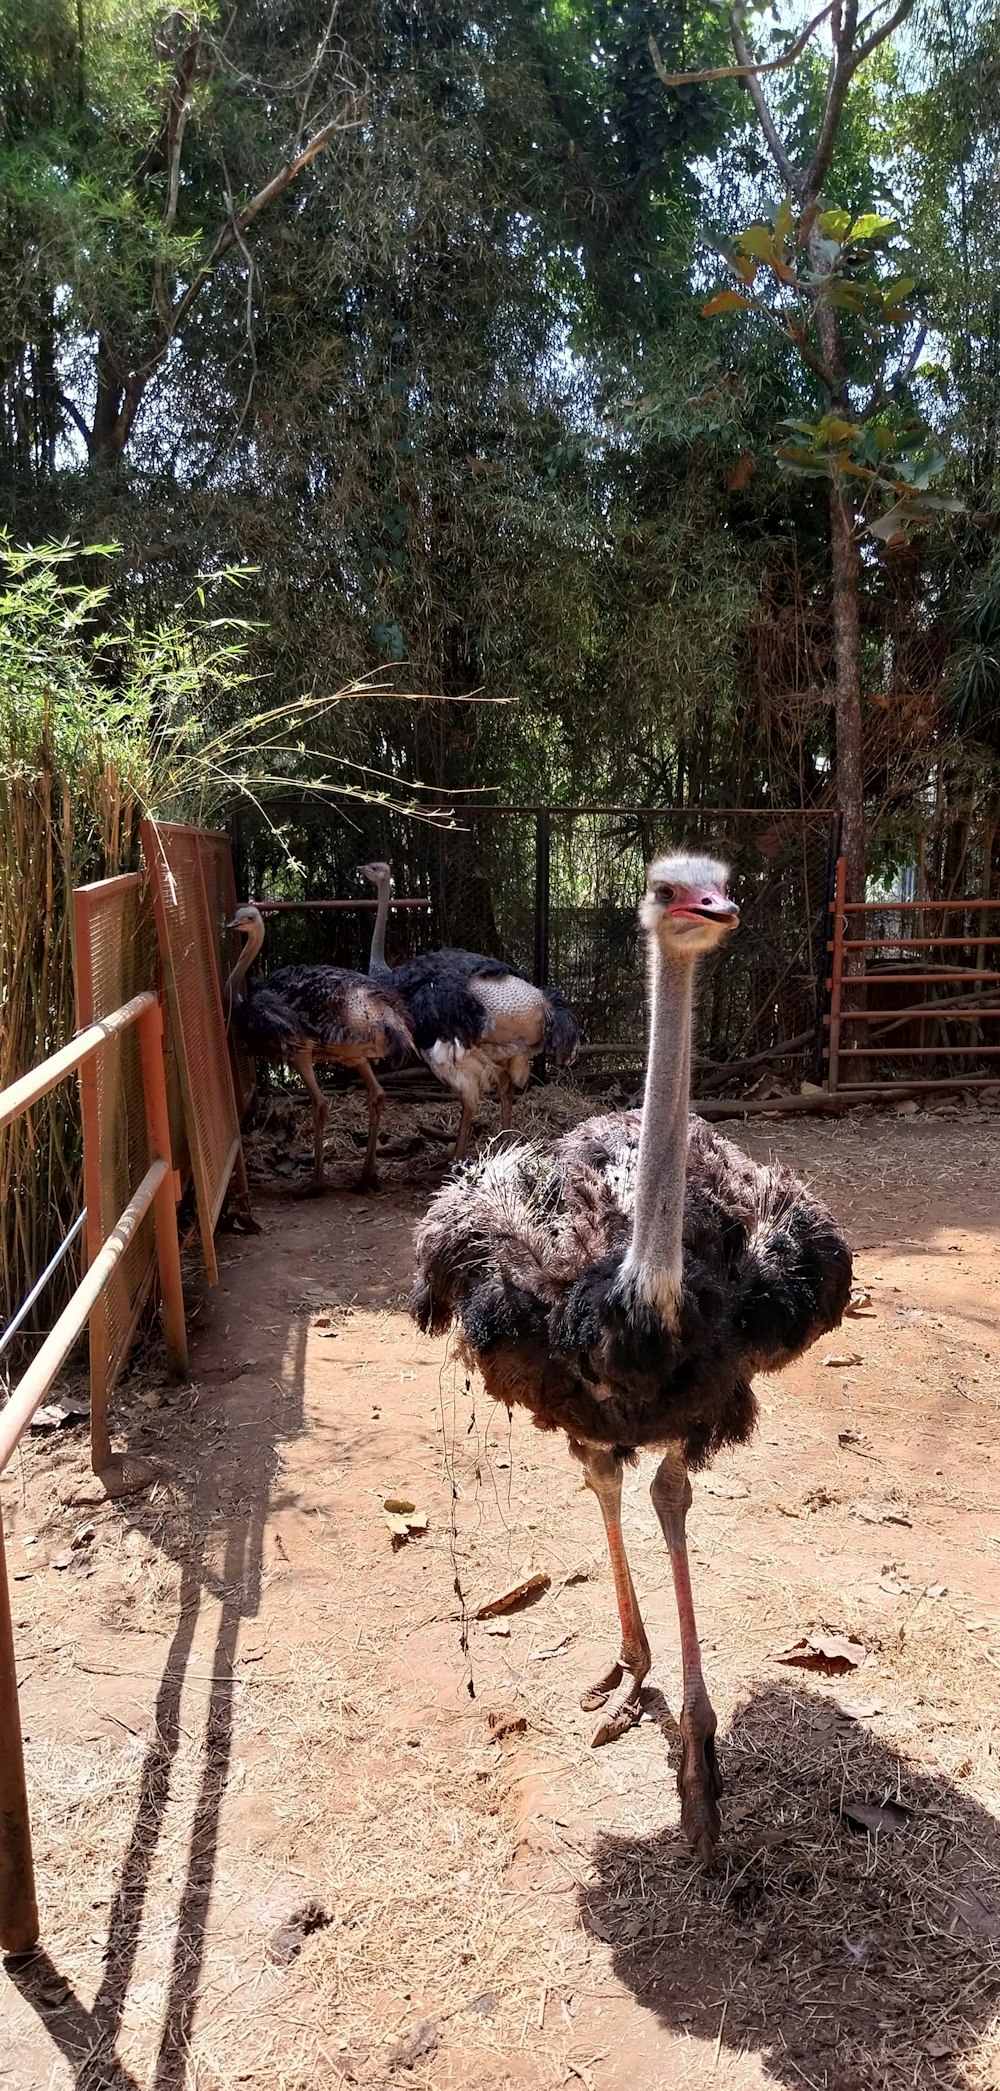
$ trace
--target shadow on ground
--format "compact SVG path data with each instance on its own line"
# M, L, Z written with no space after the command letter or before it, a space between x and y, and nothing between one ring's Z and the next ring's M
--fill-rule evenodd
M614 1971L624 1987L672 2032L717 2040L720 2053L756 2053L776 2084L836 2091L899 2091L910 2085L969 2091L966 2059L995 2024L1000 2000L1000 1822L947 1780L914 1774L900 1757L827 1697L770 1688L759 1690L737 1715L721 1753L726 1785L723 1844L715 1872L704 1876L680 1847L677 1832L599 1837L592 1854L596 1877L582 1894L584 1924L612 1947ZM879 1828L852 1827L844 1811L859 1801L878 1810Z
M181 1568L176 1619L162 1671L128 1844L111 1901L100 1985L89 2010L44 1946L22 1961L6 1961L4 1969L72 2069L74 2091L178 2091L187 2080L190 2035L204 1969L209 1912L219 1853L221 1818L231 1763L237 1649L241 1628L260 1613L265 1530L269 1516L290 1501L281 1483L281 1448L305 1428L304 1389L312 1291L338 1305L335 1259L304 1254L317 1207L277 1199L268 1206L264 1236L240 1243L237 1259L223 1273L223 1285L193 1309L192 1375L198 1395L179 1394L152 1432L128 1428L132 1448L159 1455L169 1481L174 1513L144 1495L123 1499L111 1513L139 1531ZM152 1874L171 1808L173 1768L182 1742L182 1699L207 1601L218 1607L211 1658L198 1673L211 1679L202 1729L199 1776L156 2060L140 2085L118 2052L129 1989L137 1969ZM360 1202L334 1193L324 1203L333 1232L354 1225ZM348 1460L366 1441L342 1419L341 1456ZM351 1301L365 1305L364 1289L354 1286Z

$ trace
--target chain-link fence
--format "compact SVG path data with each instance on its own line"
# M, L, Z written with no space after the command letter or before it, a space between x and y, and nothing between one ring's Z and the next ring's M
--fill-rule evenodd
M614 807L506 807L456 813L454 825L431 825L371 808L356 827L298 801L272 810L274 830L242 817L233 830L238 886L256 899L350 898L370 903L373 889L357 874L358 863L374 857L392 864L397 895L430 900L430 914L401 911L390 918L386 955L395 963L417 949L455 944L510 959L533 978L558 983L576 1010L586 1039L584 1061L609 1065L641 1054L644 1032L644 983L635 916L646 864L657 851L681 846L717 853L732 865L732 890L742 909L741 933L704 972L698 1013L697 1048L710 1086L716 1071L786 1049L802 1071L815 1063L826 965L824 951L836 839L836 817L828 812ZM304 959L366 968L371 910L269 917L266 967Z

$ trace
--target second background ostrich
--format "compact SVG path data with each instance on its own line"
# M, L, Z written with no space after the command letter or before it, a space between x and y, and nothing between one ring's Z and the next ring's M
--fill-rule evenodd
M514 1097L528 1085L533 1059L544 1052L560 1069L572 1063L579 1048L579 1025L559 988L536 986L506 962L452 946L420 955L393 969L385 959L385 934L393 879L389 864L369 861L359 871L377 887L378 903L369 959L369 977L403 997L418 1052L439 1081L459 1097L462 1109L453 1158L459 1162L466 1157L481 1098L495 1085L499 1093L501 1129L511 1129Z

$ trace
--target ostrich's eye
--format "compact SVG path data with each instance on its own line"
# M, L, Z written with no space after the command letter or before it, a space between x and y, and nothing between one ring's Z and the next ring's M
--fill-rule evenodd
M656 888L656 896L659 901L666 903L672 902L676 896L676 888L668 884L658 884Z

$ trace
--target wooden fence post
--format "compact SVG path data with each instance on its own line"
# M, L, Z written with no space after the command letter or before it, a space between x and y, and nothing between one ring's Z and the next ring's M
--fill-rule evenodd
M37 1943L40 1928L35 1890L8 1582L2 1528L0 1523L0 1949L13 1956L29 1954Z

